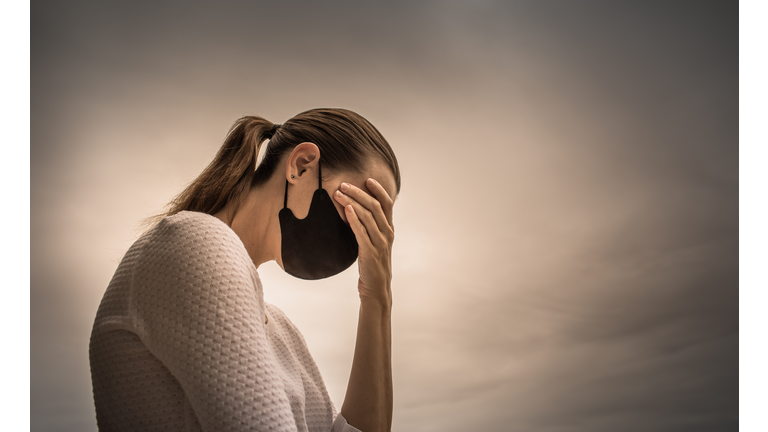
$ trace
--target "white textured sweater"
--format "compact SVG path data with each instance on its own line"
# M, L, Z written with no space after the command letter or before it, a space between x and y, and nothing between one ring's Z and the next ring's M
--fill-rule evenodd
M103 431L356 431L334 408L317 367L300 332L277 307L264 302L262 287L256 268L237 234L216 217L202 213L184 211L163 220L134 243L122 259L101 301L92 331L89 352L94 399L98 426Z

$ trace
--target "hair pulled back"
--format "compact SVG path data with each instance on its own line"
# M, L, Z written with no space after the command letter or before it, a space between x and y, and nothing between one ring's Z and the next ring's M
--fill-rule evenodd
M234 202L234 209L238 208L252 186L265 183L273 174L283 156L289 153L301 142L312 142L318 146L323 173L345 171L361 173L375 157L387 163L393 173L398 194L401 186L400 170L394 153L387 141L373 125L357 113L344 109L319 108L306 111L295 116L275 129L275 124L259 116L245 116L237 120L230 129L222 146L212 161L201 174L167 205L164 212L149 219L153 222L185 210L214 214L230 202ZM260 165L256 168L257 159L262 143L268 138L269 142Z

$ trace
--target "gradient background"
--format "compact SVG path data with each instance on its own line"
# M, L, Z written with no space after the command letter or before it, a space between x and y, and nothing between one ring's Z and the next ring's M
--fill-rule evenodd
M38 1L31 4L31 430L92 431L96 429L87 353L89 335L98 304L121 256L137 237L139 220L158 211L209 163L235 118L254 113L278 123L313 107L343 107L357 111L376 125L396 150L403 173L403 187L395 208L393 351L395 398L393 429L400 431L736 431L738 416L738 3L725 1L551 2L255 2L124 2L120 4ZM296 281L271 262L260 267L266 300L281 307L303 332L337 407L341 407L352 358L357 314L356 267L326 281Z

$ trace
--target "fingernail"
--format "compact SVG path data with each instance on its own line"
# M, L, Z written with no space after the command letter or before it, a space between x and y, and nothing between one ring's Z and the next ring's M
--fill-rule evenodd
M349 187L349 184L348 184L344 182L342 182L341 185L341 189L342 191L346 191Z
M344 195L341 191L337 190L335 193L337 197L342 198Z
M374 178L369 178L368 180L371 184L375 184L377 183L376 180L372 179Z

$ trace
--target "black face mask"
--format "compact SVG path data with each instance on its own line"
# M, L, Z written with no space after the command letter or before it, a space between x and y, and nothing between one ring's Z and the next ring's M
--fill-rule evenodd
M341 217L327 192L322 187L322 179L318 163L319 188L314 192L308 214L304 219L297 219L293 213L287 206L287 197L288 181L286 180L284 207L279 213L279 220L281 231L281 253L284 271L298 278L310 280L322 279L338 274L351 266L358 257L358 245L353 231Z

